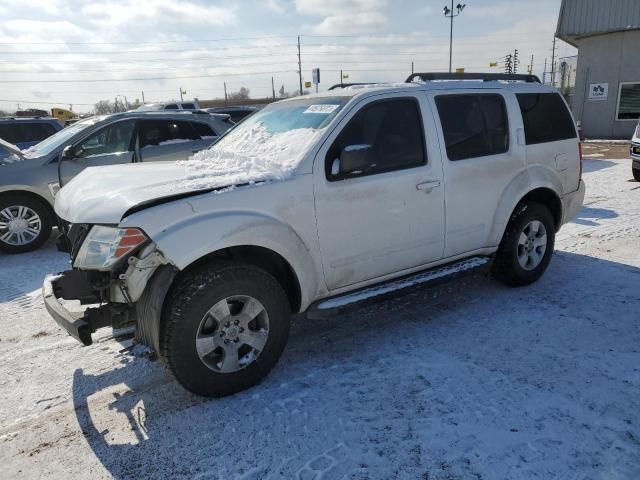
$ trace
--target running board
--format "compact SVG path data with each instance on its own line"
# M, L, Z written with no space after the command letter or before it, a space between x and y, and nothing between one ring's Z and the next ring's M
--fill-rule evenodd
M492 258L477 256L450 263L398 279L396 279L352 292L322 300L312 305L307 312L308 318L320 318L339 313L345 310L362 306L371 302L403 295L412 291L441 284L457 278L462 275L485 270L489 267Z

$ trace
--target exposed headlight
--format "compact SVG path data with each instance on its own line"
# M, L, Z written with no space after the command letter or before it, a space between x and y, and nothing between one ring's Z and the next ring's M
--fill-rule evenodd
M74 267L93 270L110 270L115 263L147 240L146 235L140 229L134 228L120 228L95 225L91 229L84 241L74 261Z
M640 139L640 122L639 122L636 128L634 136L635 138Z

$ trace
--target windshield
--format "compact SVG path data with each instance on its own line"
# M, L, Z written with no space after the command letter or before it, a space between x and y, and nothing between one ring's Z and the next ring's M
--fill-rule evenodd
M106 116L97 116L78 122L66 127L55 134L28 149L24 154L28 157L38 157L45 156L63 146L74 136L78 133L104 119Z
M325 129L350 99L350 97L324 97L299 99L272 104L248 117L245 121L230 130L211 148L198 153L185 163L187 170L186 178L179 186L195 189L284 179L290 177L304 156L320 137Z

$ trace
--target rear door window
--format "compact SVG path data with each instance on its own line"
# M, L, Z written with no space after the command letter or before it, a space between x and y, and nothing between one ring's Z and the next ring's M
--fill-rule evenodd
M24 134L27 139L22 141L39 141L43 140L57 132L52 125L47 123L29 123L24 125Z
M195 105L192 103L183 103L182 106L183 109L195 109Z
M151 146L159 146L185 142L193 140L199 140L200 137L193 127L192 122L168 120L146 120L141 122L140 127L140 147L143 148Z
M504 153L508 151L509 145L509 135L508 122L505 103L503 97L497 94L460 94L458 95L440 95L436 97L436 103L442 127L448 158L453 161Z
M204 123L195 122L192 124L196 132L200 138L209 138L216 137L217 135L210 126Z
M520 93L516 95L522 115L525 131L526 144L529 145L577 138L576 129L566 105L560 95L555 93Z
M15 122L17 123L0 125L0 138L1 138L8 142L13 143L39 142L52 135L57 132L56 131L53 126L47 123L39 123Z

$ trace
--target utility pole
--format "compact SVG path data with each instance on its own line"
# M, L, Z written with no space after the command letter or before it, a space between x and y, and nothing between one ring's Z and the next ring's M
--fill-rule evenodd
M551 85L554 86L555 84L555 63L556 43L556 37L554 33L552 52L551 69Z
M342 89L343 86L343 70L340 70L340 85Z
M452 45L453 25L453 21L454 17L459 16L465 8L466 4L462 4L458 3L456 6L457 12L458 13L454 14L453 9L454 9L453 0L451 0L451 8L445 6L443 10L444 15L450 19L450 35L449 58L449 73L453 72L452 71Z
M514 50L513 61L513 73L516 74L517 74L517 70L519 62L518 54L518 50L516 49Z
M142 103L144 104L145 102L144 91L140 92L142 93Z
M301 63L301 47L300 38L299 34L297 38L298 58L298 66L299 80L300 96L304 95L303 94L302 74Z
M511 54L507 54L505 57L505 73L508 74L512 74L513 72L513 62L512 64L513 59Z
M411 73L413 76L414 72L414 63L412 60L411 65Z
M546 84L547 63L547 57L545 57L544 62L543 76L542 81L543 85Z
M272 87L272 92L273 98L275 101L276 96L275 95L275 90L274 79L273 75L271 79Z
M225 102L225 106L228 106L228 102L227 89L226 82L224 82L224 92Z
M178 87L180 88L180 97L182 103L183 100L183 92L182 87Z
M530 63L528 68L528 72L530 75L533 74L534 55L535 54L532 54L530 59Z

